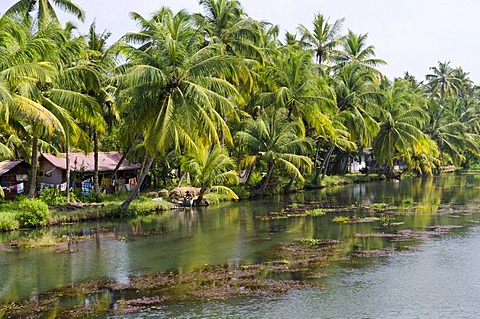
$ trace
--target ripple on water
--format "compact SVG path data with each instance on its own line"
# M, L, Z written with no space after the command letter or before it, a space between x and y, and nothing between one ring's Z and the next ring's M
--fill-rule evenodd
M335 275L330 276L324 288L293 292L284 297L264 300L255 298L237 299L221 302L203 302L172 305L158 311L147 313L128 315L113 318L274 318L300 318L304 319L325 318L477 318L480 311L480 273L478 269L480 262L480 227L476 227L461 235L448 235L425 244L424 249L420 252L397 254L377 261L370 267L338 269Z

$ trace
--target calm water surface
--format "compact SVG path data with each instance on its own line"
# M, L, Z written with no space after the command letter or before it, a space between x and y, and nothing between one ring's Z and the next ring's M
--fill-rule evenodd
M347 255L360 247L366 250L389 248L400 249L402 244L376 237L360 238L352 234L395 231L404 229L425 230L434 225L450 225L463 226L443 236L421 243L419 251L397 253L387 257L363 259L348 265L331 265L320 289L290 293L284 297L272 299L236 299L225 302L205 302L169 305L156 312L125 316L120 318L382 318L476 318L480 311L480 227L476 225L480 220L480 177L473 175L451 175L446 178L425 180L416 179L397 182L353 185L336 189L309 192L266 200L228 204L204 210L166 212L160 215L118 221L66 226L33 232L21 232L0 235L5 243L20 237L33 237L41 239L45 234L95 234L93 239L73 245L74 253L66 253L54 248L15 251L6 243L0 251L0 302L12 302L27 298L34 298L40 293L72 283L104 279L126 282L130 276L172 269L187 271L209 264L222 264L231 263L245 265L264 261L277 242L290 242L297 238L341 239L340 249ZM382 227L381 223L361 224L335 224L330 220L339 214L329 214L314 218L293 218L268 222L260 220L256 216L280 210L288 204L319 203L327 200L341 206L359 206L376 203L386 203L397 206L405 214L396 218L406 223L394 229ZM340 215L360 213L351 211ZM363 216L371 213L362 211Z

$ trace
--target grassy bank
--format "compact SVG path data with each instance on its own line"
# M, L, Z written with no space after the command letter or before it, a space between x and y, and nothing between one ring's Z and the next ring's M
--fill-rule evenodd
M40 227L44 226L120 217L146 215L176 208L169 198L154 199L143 196L136 197L126 212L119 209L129 193L120 193L113 195L97 195L88 197L72 194L72 202L68 204L65 195L55 193L50 190L45 190L36 200L29 200L25 197L19 197L13 201L1 200L0 211L0 231L8 231L31 227ZM328 176L316 185L297 182L290 191L297 191L306 189L331 187L382 179L378 176L372 175L368 178L360 174L352 174L344 176ZM273 182L262 196L269 196L281 193L286 190L280 186L286 184L279 180ZM252 195L251 186L245 185L231 188L236 192L240 199L250 199ZM225 195L210 193L207 198L211 206L221 202L229 200Z

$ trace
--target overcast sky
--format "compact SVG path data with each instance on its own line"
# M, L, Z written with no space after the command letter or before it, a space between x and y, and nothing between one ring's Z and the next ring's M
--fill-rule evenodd
M344 34L349 28L356 33L368 33L368 43L374 46L377 57L386 60L388 64L380 69L390 78L402 76L406 70L421 80L429 71L429 67L436 66L438 61L451 61L451 67L462 67L476 83L480 85L480 1L474 0L404 0L399 1L379 0L241 0L245 13L258 20L264 20L279 25L284 30L295 33L300 23L311 29L314 13L323 13L332 22L345 17ZM131 10L147 17L162 6L167 6L175 11L186 9L191 12L202 12L197 0L75 0L86 11L87 20L84 24L76 22L81 31L85 32L95 18L99 32L106 29L112 32L112 39L115 40L128 31L134 31L138 28L128 15ZM16 0L0 0L0 12L4 12ZM74 20L72 15L69 20Z

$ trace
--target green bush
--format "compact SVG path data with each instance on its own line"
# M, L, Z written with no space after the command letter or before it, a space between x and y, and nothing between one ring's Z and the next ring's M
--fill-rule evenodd
M48 205L41 200L37 199L23 199L19 204L19 212L16 217L21 227L27 227L42 226L46 224L49 216L49 212Z
M16 220L16 215L13 213L0 213L0 231L6 231L15 230L19 228L20 224L18 220Z
M241 199L248 199L251 197L251 193L250 189L246 189L245 186L230 186L230 190L231 189L236 193L240 200Z
M63 194L60 190L53 188L48 188L41 190L39 193L39 199L48 205L54 206L55 205L63 205L67 203L67 197L63 195Z
M95 203L99 203L103 202L104 198L104 194L100 193L100 192L98 193L91 191L89 195L81 195L83 196L79 199L83 202Z

